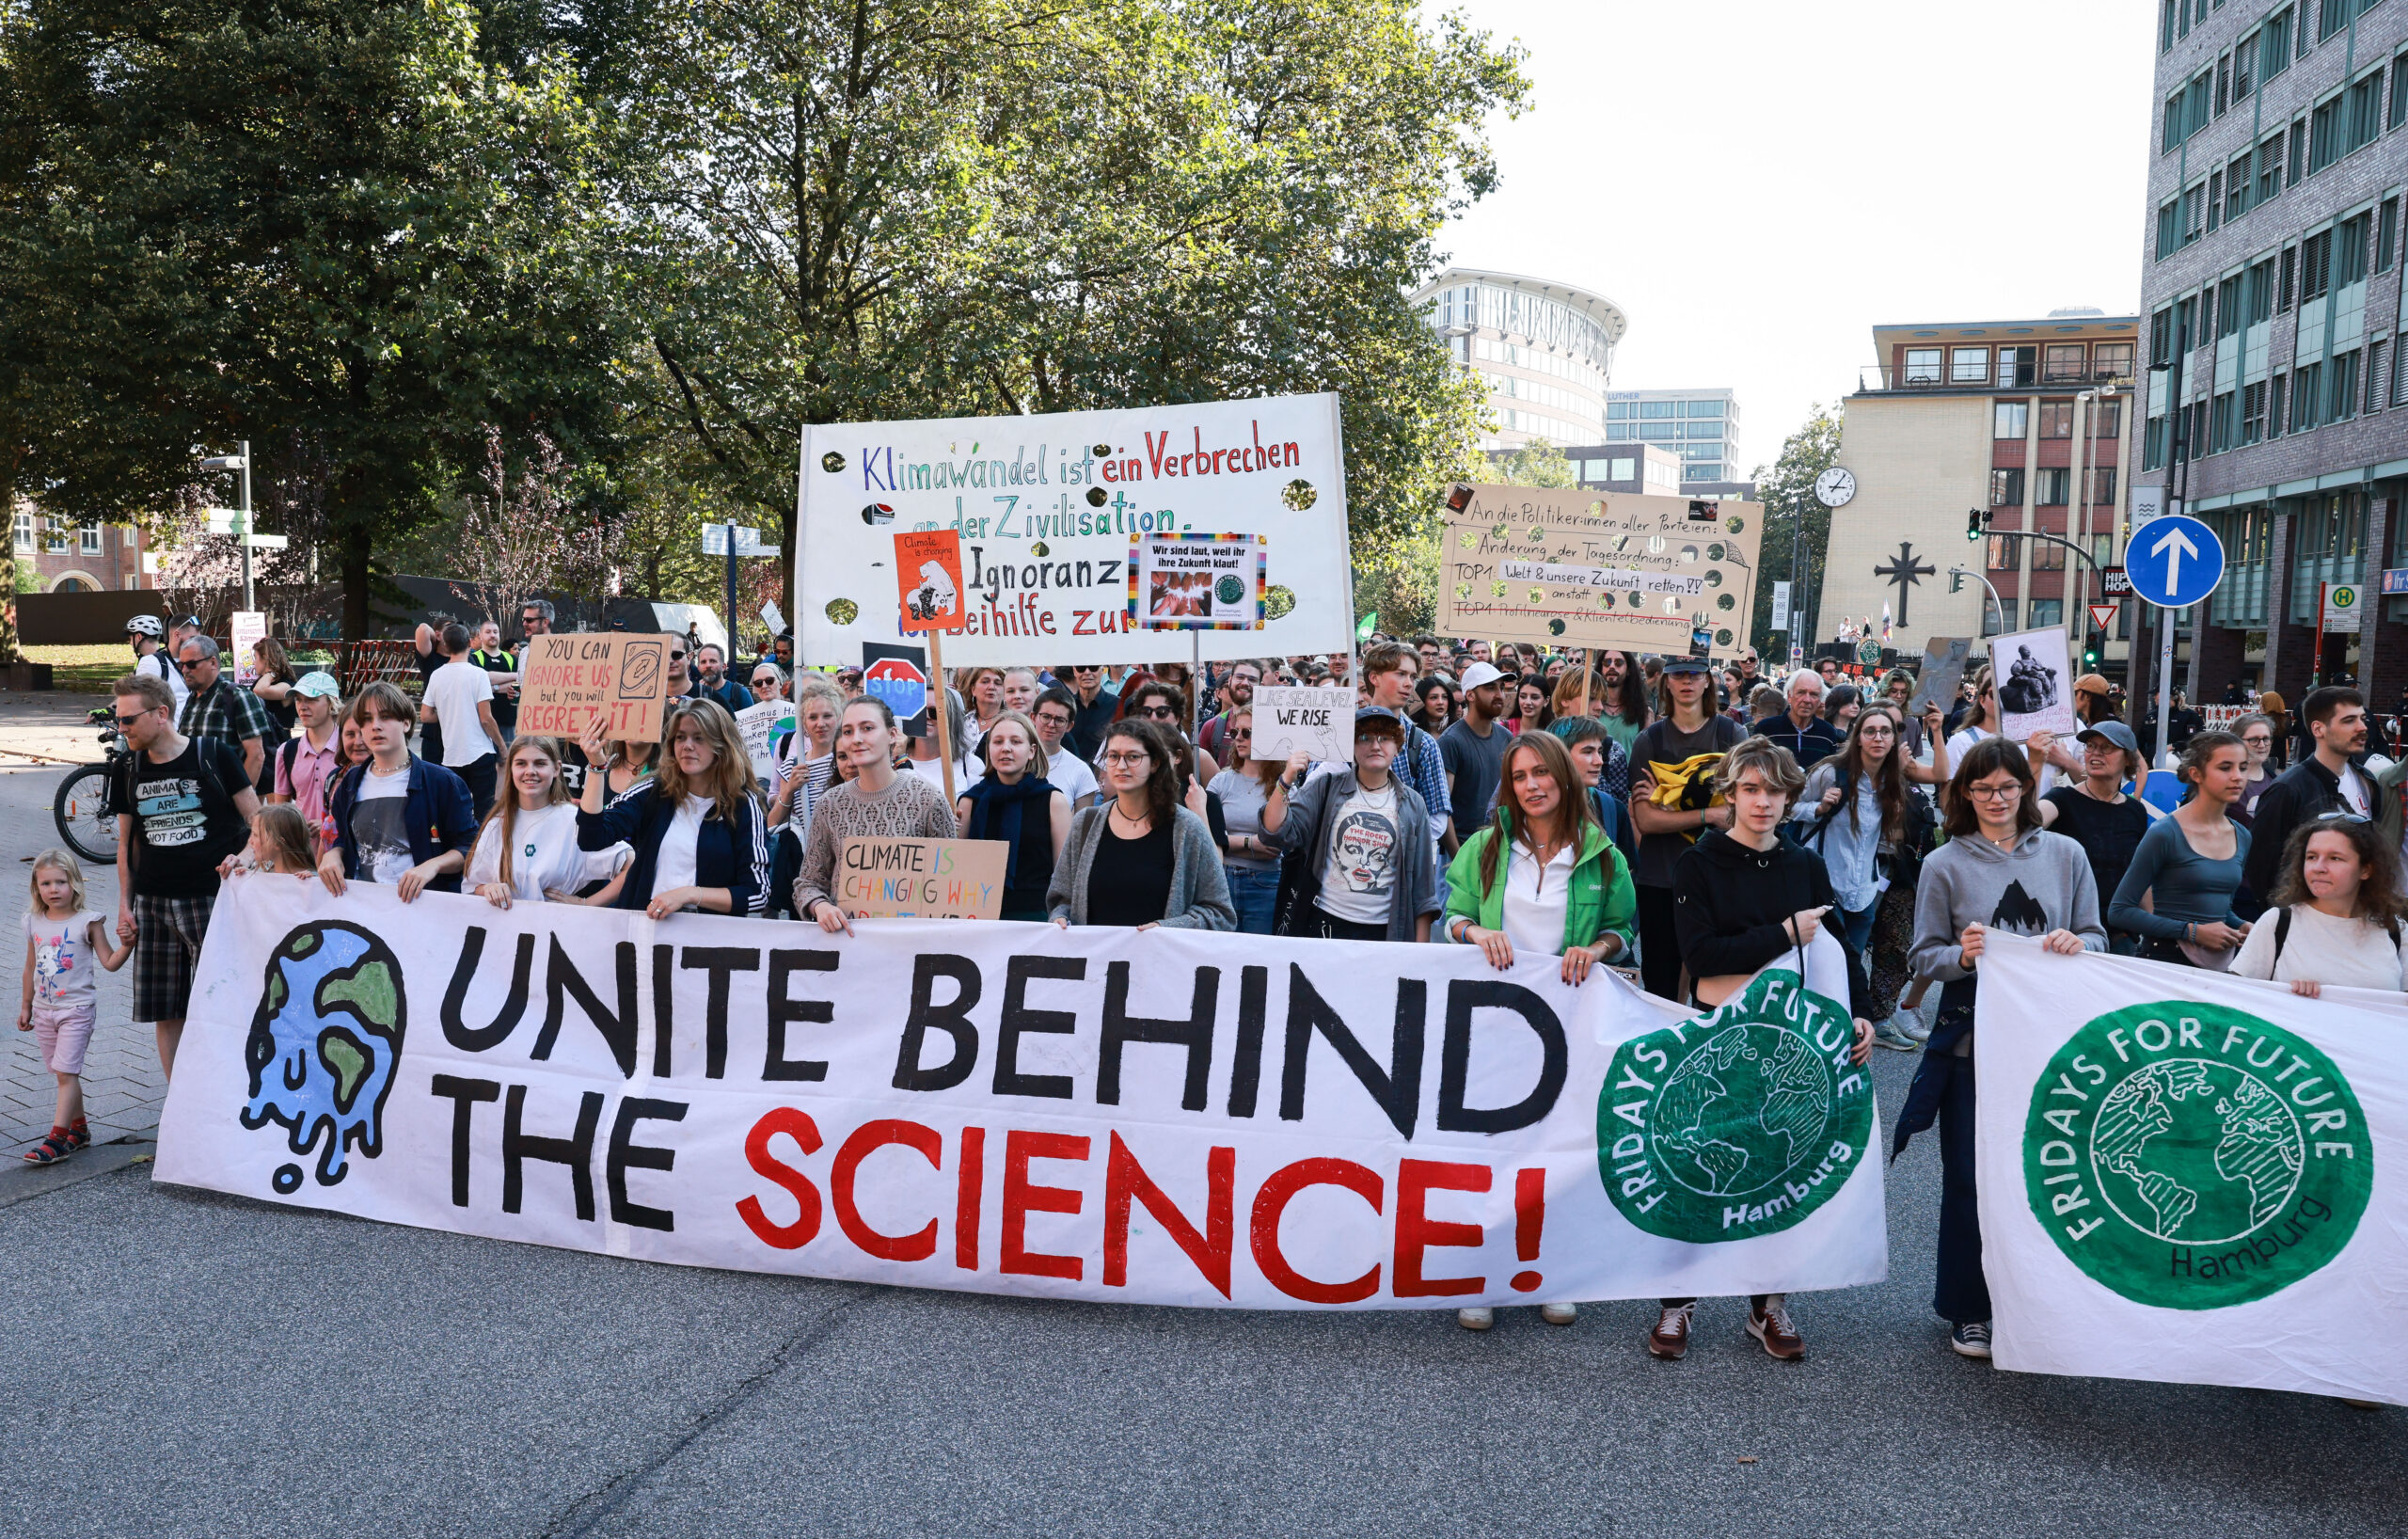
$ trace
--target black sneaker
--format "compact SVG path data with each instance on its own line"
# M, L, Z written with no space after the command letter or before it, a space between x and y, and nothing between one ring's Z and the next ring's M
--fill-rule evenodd
M1957 1354L1972 1358L1987 1359L1991 1357L1991 1327L1988 1321L1959 1324L1951 1332L1950 1344Z

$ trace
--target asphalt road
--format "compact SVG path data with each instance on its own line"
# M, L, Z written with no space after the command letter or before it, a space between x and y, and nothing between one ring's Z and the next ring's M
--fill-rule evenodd
M1651 1306L1594 1305L1568 1330L1511 1310L1486 1337L1458 1330L1448 1312L1316 1316L1061 1304L688 1270L379 1225L153 1184L140 1164L0 1206L0 1278L18 1323L0 1344L0 1534L2050 1534L2397 1535L2408 1415L2276 1393L2007 1374L1953 1357L1928 1310L1938 1156L1926 1138L1893 1169L1891 1282L1794 1301L1811 1350L1803 1363L1777 1364L1742 1335L1740 1301L1708 1301L1686 1362L1653 1362L1640 1343ZM1881 1055L1883 1104L1897 1105L1910 1062Z

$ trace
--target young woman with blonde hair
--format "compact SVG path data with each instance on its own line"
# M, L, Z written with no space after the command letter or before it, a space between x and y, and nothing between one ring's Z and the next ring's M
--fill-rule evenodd
M525 735L513 741L502 765L502 786L470 852L465 886L499 908L508 909L514 900L568 902L609 907L615 899L631 853L624 843L594 852L579 848L576 812L561 773L564 753L556 738ZM589 898L578 895L594 882L608 883Z
M668 747L655 773L604 804L602 776L588 775L576 820L579 849L594 853L624 842L634 851L613 907L642 910L656 920L685 910L760 916L770 874L766 828L752 764L731 715L715 701L686 697L671 703L664 724ZM592 762L607 772L612 761L597 718L581 744Z

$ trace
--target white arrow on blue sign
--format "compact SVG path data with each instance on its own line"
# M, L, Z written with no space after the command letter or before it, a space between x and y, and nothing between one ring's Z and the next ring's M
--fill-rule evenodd
M2187 516L2164 516L2136 526L2126 552L2125 564L2132 593L2150 604L2170 608L2189 607L2209 598L2219 583L2225 569L2225 553L2220 538L2206 523Z

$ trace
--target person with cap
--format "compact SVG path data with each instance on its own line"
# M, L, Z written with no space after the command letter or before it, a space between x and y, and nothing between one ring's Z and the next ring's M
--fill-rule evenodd
M1843 733L1822 715L1827 689L1825 677L1815 671L1800 669L1790 674L1784 685L1785 714L1754 722L1750 731L1789 750L1800 769L1811 769L1839 750Z
M1267 790L1259 819L1265 844L1281 854L1302 853L1288 933L1297 937L1426 943L1440 905L1435 886L1434 848L1428 810L1417 789L1390 771L1406 740L1407 722L1390 707L1370 705L1356 710L1354 763L1308 779L1310 756L1299 752Z
M1666 998L1677 998L1681 960L1675 929L1672 890L1674 865L1706 829L1729 827L1730 813L1713 776L1726 753L1749 735L1737 722L1711 709L1709 669L1704 658L1674 656L1660 664L1658 717L1639 734L1631 753L1629 810L1639 836L1639 861L1635 875L1640 962L1647 991Z
M2040 800L2040 826L2075 839L2087 857L2098 893L2104 897L2115 895L2150 824L2148 809L2136 795L2126 794L2122 786L2145 771L2138 741L2129 725L2112 718L2083 727L2075 738L2082 755L2083 776L2079 781L2053 788ZM2138 937L2109 931L2109 949L2122 955L2138 954Z
M161 678L180 703L184 691L181 677L164 645L165 627L157 615L136 614L127 621L125 630L135 658L133 673L137 676L146 674Z
M1515 737L1504 728L1506 674L1491 661L1476 660L1468 664L1460 680L1462 713L1437 738L1449 791L1451 826L1460 840L1465 832L1485 826L1501 783L1503 762Z
M2081 675L2073 685L2073 707L2078 721L2085 724L2096 723L2112 718L2111 701L2113 687L2103 675L2093 673Z
M313 833L314 854L323 855L335 838L328 813L335 780L343 767L340 720L341 704L339 685L330 674L314 670L302 675L293 686L290 697L297 709L298 730L276 750L272 763L271 791L264 801L294 805Z

